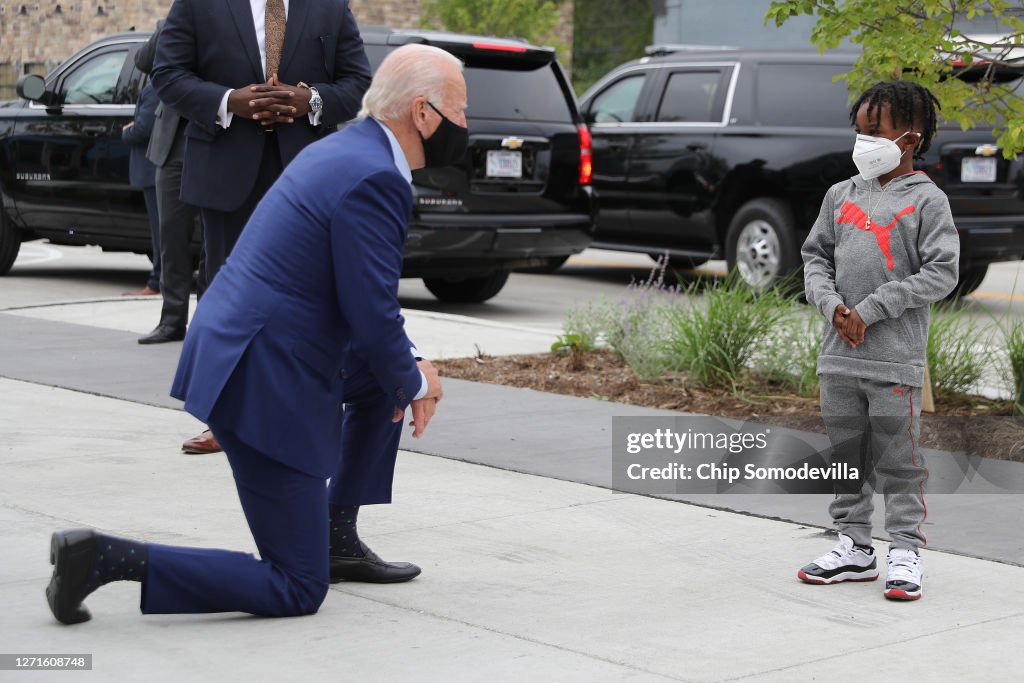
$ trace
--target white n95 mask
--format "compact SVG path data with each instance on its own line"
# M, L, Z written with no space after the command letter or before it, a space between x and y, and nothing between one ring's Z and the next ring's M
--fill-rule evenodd
M885 174L893 170L899 166L903 154L895 142L912 131L907 131L894 140L879 137L857 134L852 158L861 176L869 180Z

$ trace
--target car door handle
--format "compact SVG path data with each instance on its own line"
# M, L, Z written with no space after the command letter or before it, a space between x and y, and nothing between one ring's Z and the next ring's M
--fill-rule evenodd
M82 126L82 132L90 136L99 136L107 134L109 130L108 125L98 124L87 124Z
M686 145L686 149L692 151L702 151L707 149L707 145L702 143L691 143Z

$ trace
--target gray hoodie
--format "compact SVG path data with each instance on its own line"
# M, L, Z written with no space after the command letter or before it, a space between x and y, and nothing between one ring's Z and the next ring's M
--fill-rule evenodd
M824 199L820 214L802 248L807 300L827 318L826 331L817 367L818 374L840 374L918 387L923 386L931 303L944 299L958 281L959 240L946 195L921 171L893 178L883 190L876 179L866 180L860 175L832 186ZM856 310L868 327L863 343L853 350L843 342L831 323L839 303Z

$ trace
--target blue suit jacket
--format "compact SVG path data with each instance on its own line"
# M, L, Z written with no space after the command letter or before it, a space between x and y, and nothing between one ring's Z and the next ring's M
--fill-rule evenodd
M188 121L181 199L192 205L223 211L234 211L242 205L256 182L266 134L259 123L236 116L226 130L216 124L217 113L225 91L265 81L249 0L174 0L159 38L152 77L160 99ZM280 82L295 85L302 81L317 88L325 104L320 125L314 128L305 115L291 123L279 125L275 130L283 163L287 165L301 149L356 115L370 80L369 66L354 17L344 0L290 0L279 74Z
M151 84L147 83L142 90L137 103L133 120L134 125L122 131L122 141L130 145L129 170L129 183L134 187L146 188L155 186L155 165L147 159L146 154L147 147L154 127L155 115L159 100Z
M404 409L421 387L421 376L412 355L397 296L412 200L411 188L396 167L386 135L377 123L367 119L308 147L289 166L257 207L228 260L206 292L189 327L171 394L185 401L185 410L214 426L229 428L248 445L303 472L325 477L333 473L340 455L344 374L365 365L397 407Z

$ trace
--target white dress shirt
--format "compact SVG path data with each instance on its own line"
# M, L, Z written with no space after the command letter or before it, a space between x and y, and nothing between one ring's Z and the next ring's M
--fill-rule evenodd
M260 57L261 68L264 72L264 82L270 77L265 73L266 57L265 18L266 6L266 0L249 0L253 18ZM228 111L227 102L234 89L228 89L222 98L218 113L217 124L226 129L232 122L234 114ZM320 112L309 112L308 115L311 125L319 125L320 117ZM283 0L286 19L289 11L289 0Z

